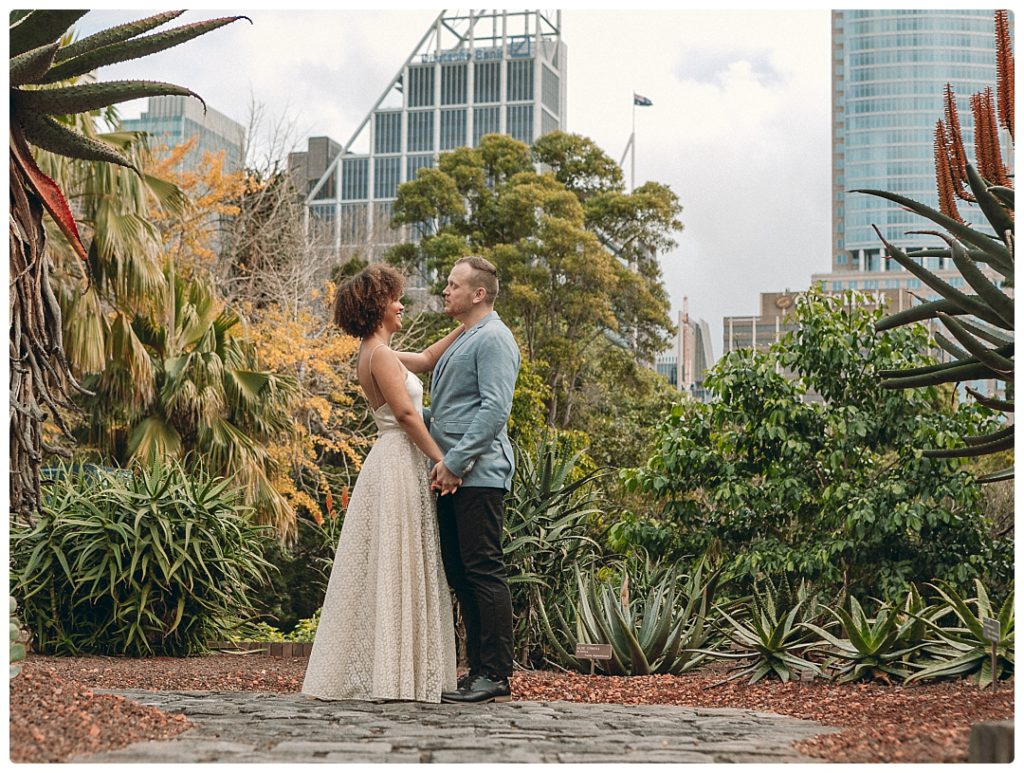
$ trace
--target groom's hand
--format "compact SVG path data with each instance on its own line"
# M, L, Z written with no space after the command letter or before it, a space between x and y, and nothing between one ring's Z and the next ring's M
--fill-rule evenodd
M462 482L461 478L456 477L444 464L443 461L439 461L432 470L430 476L430 481L432 490L439 491L442 496L448 494L454 493Z

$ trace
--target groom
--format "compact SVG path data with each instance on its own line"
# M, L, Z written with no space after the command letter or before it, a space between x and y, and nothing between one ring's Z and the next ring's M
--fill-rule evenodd
M482 257L468 256L455 263L443 293L445 314L463 323L466 328L435 365L431 384L430 433L445 454L431 472L431 487L439 491L438 514L442 556L447 578L459 601L465 625L470 673L459 680L458 691L442 693L443 703L481 703L510 700L509 677L513 669L512 604L503 561L502 541L505 493L510 489L514 463L507 427L520 361L519 349L511 333L492 308L499 289L496 268Z

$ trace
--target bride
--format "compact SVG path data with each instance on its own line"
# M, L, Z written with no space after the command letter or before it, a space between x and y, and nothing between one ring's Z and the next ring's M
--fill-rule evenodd
M422 352L395 353L389 346L390 337L402 327L403 278L394 268L375 263L344 282L337 290L333 319L346 333L361 338L356 377L372 409L379 434L361 469L351 495L302 688L304 694L323 699L400 699L439 703L442 691L456 690L456 656L451 600L441 563L435 499L428 480L429 470L444 455L429 433L422 416L423 387L411 371L426 372L463 331L461 326Z

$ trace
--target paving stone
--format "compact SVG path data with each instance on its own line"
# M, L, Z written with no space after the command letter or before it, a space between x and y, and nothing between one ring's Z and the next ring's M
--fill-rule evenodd
M649 762L769 762L812 761L795 753L792 742L834 729L811 722L767 713L733 709L704 709L670 706L634 706L524 701L476 706L398 702L319 701L292 694L111 691L171 713L184 713L196 726L173 740L135 744L118 750L77 758L74 762L214 762L225 763L280 762L505 763L578 762L594 763Z

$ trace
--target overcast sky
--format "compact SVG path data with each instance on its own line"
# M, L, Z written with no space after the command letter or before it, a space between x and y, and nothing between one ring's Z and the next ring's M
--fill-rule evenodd
M722 316L758 314L759 292L807 288L811 273L830 269L830 23L828 10L783 11L693 10L598 11L565 9L562 13L562 33L568 49L567 130L591 137L615 160L622 158L631 130L633 90L653 100L652 107L637 108L636 184L652 179L670 186L682 202L684 230L677 235L678 247L662 259L666 284L676 312L688 295L690 315L706 319L711 327L715 357L722 354ZM309 136L324 135L346 142L440 10L382 10L191 10L175 23L245 12L254 24L241 21L182 46L142 60L99 70L99 79L152 78L185 85L202 95L210 106L245 124L253 101L262 106L269 124L286 118L299 145ZM146 15L146 11L97 10L86 15L78 25L82 34ZM125 117L137 117L145 103L130 103L121 109Z

